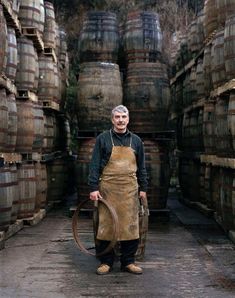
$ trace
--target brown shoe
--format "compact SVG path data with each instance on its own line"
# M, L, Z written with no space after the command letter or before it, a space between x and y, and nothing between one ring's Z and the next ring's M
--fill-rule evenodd
M143 271L141 270L143 269L138 266L132 263L132 264L127 265L126 267L122 268L122 271L124 271L135 274L142 274Z
M107 274L111 271L111 267L109 265L105 264L102 264L97 268L96 273L99 275L103 275Z

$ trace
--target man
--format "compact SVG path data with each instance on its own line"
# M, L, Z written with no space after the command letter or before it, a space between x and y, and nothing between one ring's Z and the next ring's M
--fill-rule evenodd
M112 120L113 128L100 134L97 138L92 157L88 182L91 189L90 195L90 199L94 201L102 198L110 202L115 209L117 213L119 221L119 230L120 252L121 270L136 274L142 274L142 269L134 263L139 240L139 221L138 217L139 205L139 198L144 201L147 200L146 194L147 186L147 175L145 167L144 149L141 139L136 135L130 132L127 128L129 121L129 113L127 108L123 105L119 105L112 110ZM111 217L107 210L104 206L99 206L99 225L96 239L100 240L97 249L98 253L104 251L112 238L112 222ZM96 273L102 275L109 273L113 265L115 255L113 250L108 253L100 257L101 264L97 269Z

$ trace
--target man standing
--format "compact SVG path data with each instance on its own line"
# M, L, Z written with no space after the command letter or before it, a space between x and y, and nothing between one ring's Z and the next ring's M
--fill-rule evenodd
M147 200L146 194L147 186L147 175L145 167L144 148L141 139L136 135L130 132L127 128L129 121L129 113L127 108L123 105L119 105L112 110L112 119L113 129L104 132L97 137L95 146L92 157L88 182L91 190L90 195L90 199L95 201L102 198L110 202L115 209L118 216L119 224L119 236L121 256L120 255L121 266L121 270L136 274L142 274L142 269L135 264L135 254L138 248L139 236L139 221L138 217L139 205L139 198L144 201ZM99 225L97 234L97 238L100 243L97 248L98 253L103 251L109 244L112 237L112 222L110 214L103 206L99 206ZM99 257L101 264L97 269L96 273L102 275L109 273L113 265L115 255L113 250L108 253Z

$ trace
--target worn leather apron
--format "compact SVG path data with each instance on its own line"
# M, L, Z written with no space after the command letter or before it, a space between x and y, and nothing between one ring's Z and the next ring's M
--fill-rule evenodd
M108 163L105 167L102 174L100 184L100 192L103 198L112 204L117 213L119 222L119 234L118 241L138 239L139 237L139 224L138 213L139 209L138 190L138 185L136 175L137 165L134 150L131 148L132 136L130 142L130 147L120 146L115 146L113 140L112 135L110 130L110 134L112 143L112 152ZM97 239L102 240L111 240L113 233L113 223L108 210L104 206L100 204L99 209L99 224L97 236Z

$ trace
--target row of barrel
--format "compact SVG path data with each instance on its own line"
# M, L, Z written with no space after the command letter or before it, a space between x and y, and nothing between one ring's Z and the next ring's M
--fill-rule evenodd
M210 210L215 213L216 218L226 231L235 230L235 207L234 209L235 193L234 189L235 181L235 170L233 169L225 168L217 166L213 166L210 164L202 163L197 159L180 158L179 163L179 179L182 195L192 203L200 203L207 207L207 210Z
M183 151L192 152L204 152L207 154L215 154L224 157L235 157L235 115L234 110L235 100L235 96L234 92L230 92L229 98L217 98L217 100L206 101L203 106L185 112L182 116L178 118L178 148Z
M68 190L68 185L71 163L71 159L68 155L67 157L54 160L46 163L40 162L31 162L13 163L2 165L0 168L0 199L0 231L7 231L10 225L15 223L16 219L25 219L33 217L40 209L44 209L51 204L62 201Z
M41 152L46 153L58 150L68 150L70 139L70 129L68 121L64 116L51 111L49 112L43 109L40 103L29 101L31 100L15 100L15 97L12 93L7 95L5 89L0 89L0 116L1 120L0 125L0 152L15 152L20 153Z

